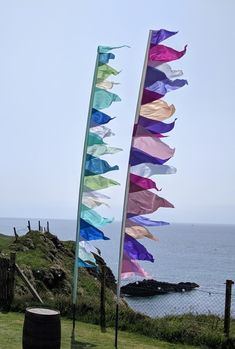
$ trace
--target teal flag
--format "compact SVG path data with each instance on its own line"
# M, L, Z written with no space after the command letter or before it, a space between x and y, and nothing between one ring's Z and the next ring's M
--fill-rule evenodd
M100 136L94 133L90 132L88 138L88 146L91 146L95 144L106 144Z
M93 226L98 228L110 223L112 223L113 219L111 219L105 218L101 216L95 211L82 204L81 207L81 218Z
M107 108L114 102L122 101L121 100L121 99L118 95L96 87L95 90L93 104L93 108L100 110L106 108Z

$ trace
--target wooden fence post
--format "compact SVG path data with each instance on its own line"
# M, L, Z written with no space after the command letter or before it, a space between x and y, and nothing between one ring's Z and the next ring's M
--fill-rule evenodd
M48 220L47 223L47 232L50 233L49 222Z
M29 233L31 230L31 224L29 220L28 221L28 227L27 225L28 228Z
M101 284L100 301L100 324L101 332L106 332L106 321L105 304L105 289L106 271L106 267L107 266L103 265L101 267Z
M231 303L232 285L235 283L231 280L226 280L226 286L225 303L224 321L224 333L226 337L229 337L230 329L230 315L231 307Z

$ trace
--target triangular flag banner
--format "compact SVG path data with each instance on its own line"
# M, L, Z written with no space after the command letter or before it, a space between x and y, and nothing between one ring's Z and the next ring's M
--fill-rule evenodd
M169 225L169 223L167 222L162 221L158 221L152 220L146 217L142 216L133 216L128 219L137 224L139 224L145 226L150 226L148 227L154 226L158 226Z
M121 148L109 147L107 145L103 144L95 144L95 145L87 147L87 153L96 157L98 157L107 154L114 154L123 150Z
M98 67L97 80L96 80L98 83L104 80L111 75L118 75L119 73L118 71L111 67L106 64L103 64Z
M161 30L153 31L152 32L151 39L151 43L152 45L156 45L170 37L178 33L177 31L175 32L170 31L163 29L159 29Z
M176 119L175 120L174 122L168 124L163 122L154 120L144 117L140 116L138 124L144 127L144 128L152 133L165 133L169 132L174 128Z
M155 175L170 174L174 174L178 171L174 167L166 165L161 165L149 163L141 163L138 165L132 166L130 170L131 173L139 176L146 177L148 177L147 178Z
M150 48L149 55L149 59L154 61L163 62L169 62L181 58L186 52L187 44L182 51L176 51L176 50L166 46L162 45L157 45Z
M154 260L153 256L149 253L145 247L134 238L127 234L125 234L124 243L124 248L125 254L129 256L131 260L146 260L152 262L154 262Z
M144 269L140 267L140 266L137 262L130 259L129 256L124 253L123 256L121 274L121 278L123 279L136 276L140 276L146 278L151 278L151 275L148 273L144 271Z
M99 63L102 64L106 64L108 63L110 59L114 59L115 57L116 56L112 53L100 53L99 56Z
M98 228L113 222L113 219L105 218L100 215L95 211L92 209L91 209L83 204L81 206L81 218L90 224L93 225Z
M107 108L114 102L122 101L121 100L121 99L118 95L96 87L94 95L93 107L96 109L100 110L106 108Z
M174 104L169 106L165 101L161 100L157 100L152 102L141 106L140 111L140 115L146 118L158 121L162 121L169 118L170 117L174 114L175 110Z
M102 189L115 185L119 185L119 183L118 182L108 178L99 175L95 175L93 176L88 176L84 178L84 185L91 190L98 190Z
M105 173L110 171L117 170L120 168L116 165L114 166L110 166L107 161L103 160L88 154L87 156L86 163L85 172L86 176L96 175Z
M143 226L139 225L138 225L130 220L127 220L126 222L125 233L131 236L136 239L149 238L149 239L157 241L158 239L157 237L153 235L150 231Z
M169 202L165 199L147 190L138 192L130 193L129 194L128 199L127 212L128 214L133 216L145 214L149 214L154 212L161 207L170 208L174 208L174 206Z
M115 118L113 118L106 114L100 111L93 108L92 111L90 126L91 127L93 127L99 125L105 124L111 121L111 120Z
M89 223L84 220L85 219L80 219L80 237L81 241L84 240L90 241L91 240L109 240L109 238L104 235L102 231L101 231L97 228L93 226Z

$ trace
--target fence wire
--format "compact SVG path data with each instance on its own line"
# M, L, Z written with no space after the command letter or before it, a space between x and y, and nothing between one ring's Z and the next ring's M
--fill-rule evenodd
M183 292L170 293L148 297L125 297L126 300L130 307L134 310L154 318L159 317L175 315L189 314L202 315L200 314L211 315L216 315L223 319L225 308L225 285L217 292L213 290L209 290L208 288L202 289L204 288L195 289L191 291ZM235 294L232 294L231 303L231 318L235 318Z

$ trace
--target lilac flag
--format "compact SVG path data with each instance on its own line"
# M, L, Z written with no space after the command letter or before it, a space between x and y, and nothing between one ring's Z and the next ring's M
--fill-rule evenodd
M125 254L127 254L130 258L132 260L146 260L152 262L154 262L154 260L153 256L149 253L145 247L134 238L125 233L124 244L124 248Z
M159 29L161 30L153 31L152 30L151 44L156 45L170 37L178 33L179 32L173 32L163 29Z
M141 104L143 105L144 104L150 103L163 97L163 95L161 95L155 92L148 90L145 88L143 92L142 100Z
M151 275L149 274L142 268L140 266L137 262L133 261L129 258L129 256L124 253L123 255L122 266L121 275L122 279L135 276L137 275L146 278L151 278Z
M148 90L155 92L159 94L164 95L169 92L180 88L189 83L184 79L177 79L173 80L165 79L166 80L158 81L147 87L147 91Z
M171 148L165 143L163 142L158 138L152 136L151 132L150 132L139 125L137 128L136 136L134 138L133 143L133 147L146 153L149 155L162 159L167 159L172 158L175 152L175 149Z
M168 161L170 158L169 159L165 159L163 160L156 157L154 157L142 151L135 148L132 148L130 154L130 160L129 164L132 166L137 165L143 163L148 163L157 164L161 165Z
M160 121L151 120L151 119L140 116L139 119L138 124L142 126L149 131L153 133L165 133L169 132L174 128L176 119L175 118L174 122L168 124Z
M161 207L175 208L174 207L170 202L169 202L165 199L151 192L152 191L144 190L146 191L142 191L131 193L130 192L128 198L127 213L132 215L135 216L145 214L149 214L154 212Z
M181 51L177 51L171 48L164 45L158 45L151 47L149 51L149 59L153 61L166 62L176 60L182 57L186 52L187 45L183 48L185 49Z
M132 222L136 223L143 226L158 226L169 225L169 223L167 222L162 221L158 221L152 220L143 216L133 216L129 218Z

